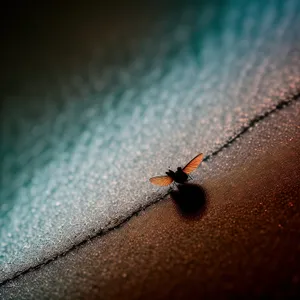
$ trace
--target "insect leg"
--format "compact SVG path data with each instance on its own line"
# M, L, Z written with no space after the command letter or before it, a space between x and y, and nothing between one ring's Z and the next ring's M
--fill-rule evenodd
M174 180L172 184L174 189L174 187L178 188L178 185Z

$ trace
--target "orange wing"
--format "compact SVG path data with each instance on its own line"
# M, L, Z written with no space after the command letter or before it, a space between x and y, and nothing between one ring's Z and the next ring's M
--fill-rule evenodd
M183 169L183 170L186 174L190 174L192 172L199 166L203 159L203 153L201 153L199 154L190 161Z
M158 177L154 177L150 178L150 182L153 184L161 186L165 186L170 185L173 181L173 179L171 177L167 176L156 176Z

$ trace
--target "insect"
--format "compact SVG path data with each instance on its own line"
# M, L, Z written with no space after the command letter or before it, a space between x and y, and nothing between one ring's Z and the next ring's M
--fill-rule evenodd
M170 185L173 181L177 183L183 184L184 183L188 180L190 172L191 173L192 172L199 166L203 159L203 153L200 153L189 162L184 168L178 167L176 172L173 171L169 169L166 173L167 175L162 176L158 176L150 178L150 182L153 184L161 186L165 186Z

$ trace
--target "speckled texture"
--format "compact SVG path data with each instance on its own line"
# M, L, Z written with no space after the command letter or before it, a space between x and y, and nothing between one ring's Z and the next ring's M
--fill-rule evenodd
M150 176L161 174L168 168L181 165L200 151L208 155L223 145L254 117L272 109L278 102L287 100L300 91L300 36L299 1L238 1L226 1L222 11L217 11L213 4L199 7L187 5L179 10L166 11L155 18L146 11L137 19L132 18L130 29L122 39L122 25L117 24L107 46L97 34L99 27L96 17L89 23L79 22L72 33L72 25L60 27L60 46L67 42L75 49L69 53L59 52L59 58L45 50L56 39L52 36L45 38L45 45L35 46L40 52L36 59L39 63L44 59L49 63L32 70L28 66L34 59L24 60L25 67L7 72L8 84L4 91L6 99L3 116L4 132L1 147L4 158L2 166L0 236L0 281L4 280L23 270L52 258L100 231L113 226L135 211L155 200L161 192L147 182ZM19 62L23 58L16 54L15 59ZM142 18L144 26L137 26ZM62 60L71 60L64 65ZM43 103L43 110L38 103Z
M268 297L280 299L296 298L300 293L300 201L300 102L296 102L259 122L255 127L204 164L199 172L200 182L208 194L206 211L202 217L197 219L185 219L179 215L170 198L153 205L130 220L120 228L93 240L51 263L9 282L0 288L0 294L6 299L181 299L190 299L191 295L198 299L222 299L237 296L247 300L256 297Z

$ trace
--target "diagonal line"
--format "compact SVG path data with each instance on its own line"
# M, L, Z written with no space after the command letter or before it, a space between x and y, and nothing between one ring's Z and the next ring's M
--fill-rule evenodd
M119 219L117 223L114 224L108 223L107 226L111 226L97 232L92 236L90 236L81 242L74 245L65 251L61 253L57 254L51 258L47 259L40 263L35 266L30 267L22 271L16 273L11 277L6 279L0 283L0 287L1 286L15 279L32 271L39 269L43 266L48 264L53 261L59 258L64 256L73 250L85 244L89 241L95 238L100 237L115 229L119 228L126 223L133 217L138 215L142 211L165 198L169 193L171 189L169 189L168 192L145 205L139 208L134 212L127 217L123 219ZM281 100L275 107L257 116L249 121L247 125L242 127L238 133L232 137L227 140L221 147L205 157L204 161L208 160L219 153L224 149L228 147L251 128L252 128L258 123L266 118L272 114L291 105L292 103L300 100L300 93L298 93L285 100Z

